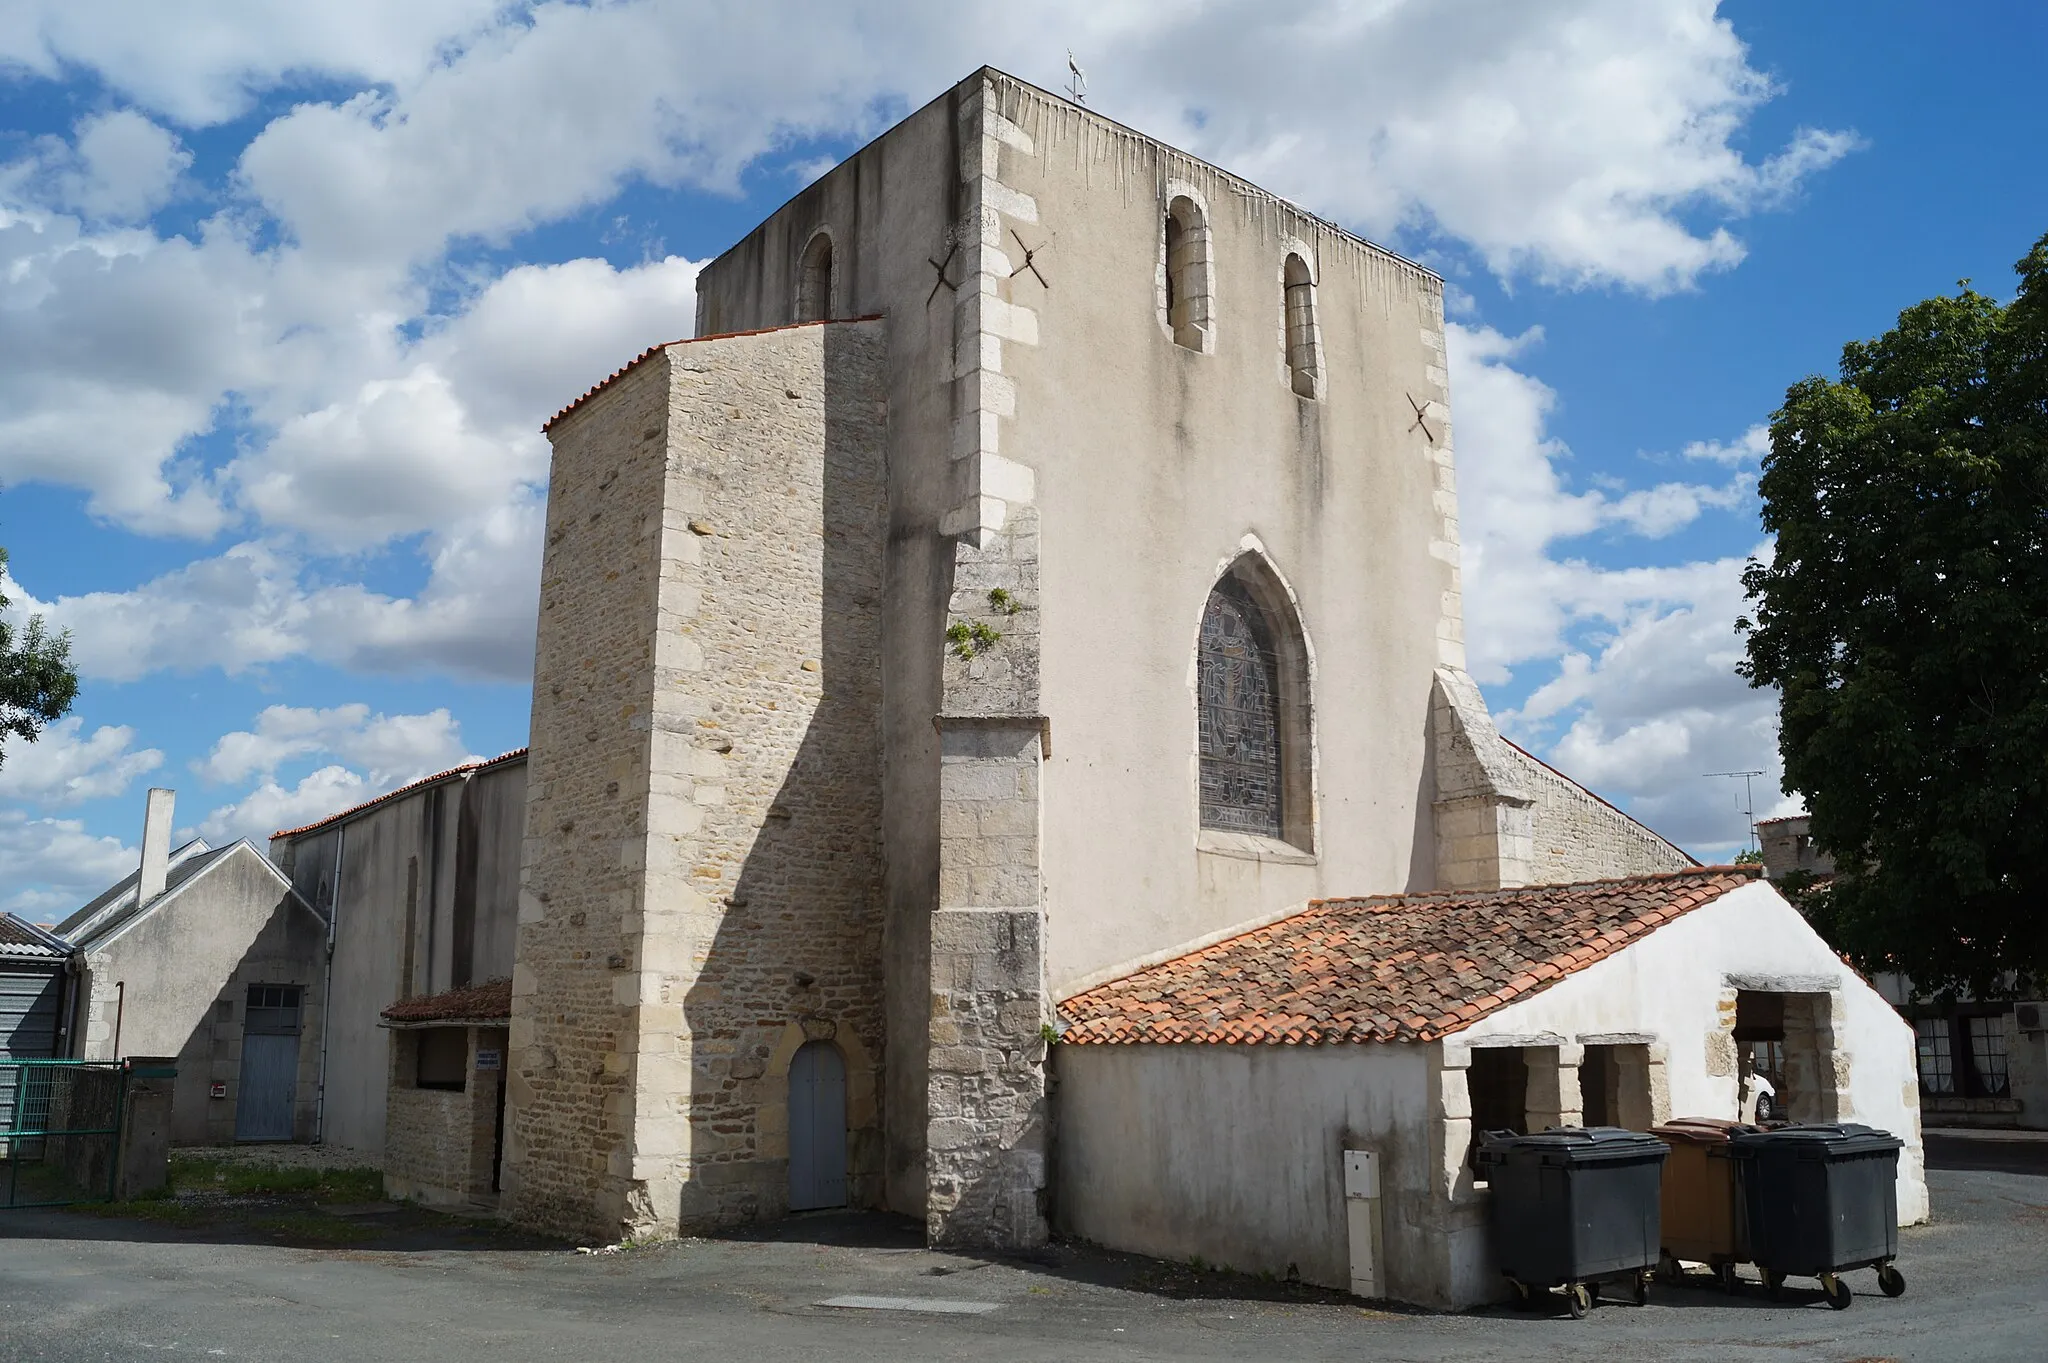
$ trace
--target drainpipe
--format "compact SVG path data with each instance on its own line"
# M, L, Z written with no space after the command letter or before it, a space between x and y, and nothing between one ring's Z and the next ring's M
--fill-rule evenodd
M120 1059L120 1044L123 1018L125 1007L125 981L117 981L117 1011L113 1037L112 1059L116 1060Z
M332 1016L331 993L346 827L344 823L337 828L331 894L326 919L327 930L325 971L323 980L319 1074L316 1091L315 1145L324 1143L324 1121L325 1089Z

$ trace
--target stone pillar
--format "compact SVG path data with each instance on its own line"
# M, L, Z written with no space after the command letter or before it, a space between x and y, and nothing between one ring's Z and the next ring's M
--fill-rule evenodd
M1614 1049L1617 1084L1617 1108L1620 1124L1628 1129L1643 1130L1668 1120L1671 1114L1665 1048L1661 1043L1618 1045Z
M1043 1030L1052 1020L1044 973L1044 921L1040 900L1040 785L1044 724L1038 717L941 717L941 900L932 922L926 1221L931 1243L1009 1248L1037 1246L1048 1238L1044 1201L1049 1138Z
M1582 1100L1579 1085L1579 1069L1585 1047L1577 1044L1561 1044L1554 1047L1531 1046L1524 1050L1528 1073L1525 1103L1526 1121L1531 1132L1539 1132L1551 1127L1576 1127L1582 1124Z
M1842 994L1838 992L1785 995L1784 1017L1785 1094L1781 1094L1794 1120L1827 1122L1853 1119L1854 1107L1850 1084L1850 1056L1838 1047L1841 1039L1832 1021L1843 1012Z

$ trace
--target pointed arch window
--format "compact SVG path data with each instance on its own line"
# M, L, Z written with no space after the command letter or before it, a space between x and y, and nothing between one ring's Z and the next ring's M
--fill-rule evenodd
M829 319L832 313L834 256L832 237L828 232L821 230L815 233L805 248L800 262L795 314L795 320L800 323Z
M1254 553L1240 558L1211 590L1203 615L1198 643L1197 678L1200 821L1202 829L1274 839L1311 851L1313 825L1309 686L1306 646L1289 595L1269 566Z

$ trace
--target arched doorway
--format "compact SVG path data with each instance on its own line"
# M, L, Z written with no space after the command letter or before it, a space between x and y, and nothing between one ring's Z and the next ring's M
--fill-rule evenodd
M794 1211L845 1206L847 1200L846 1081L844 1061L834 1044L815 1040L801 1047L792 1058L789 1073L789 1206Z

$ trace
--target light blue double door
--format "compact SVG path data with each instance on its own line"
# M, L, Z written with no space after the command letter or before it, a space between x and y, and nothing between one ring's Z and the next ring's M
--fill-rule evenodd
M837 1048L828 1042L809 1042L795 1053L789 1073L789 1171L791 1212L845 1206L847 1201L847 1137L844 1063Z

